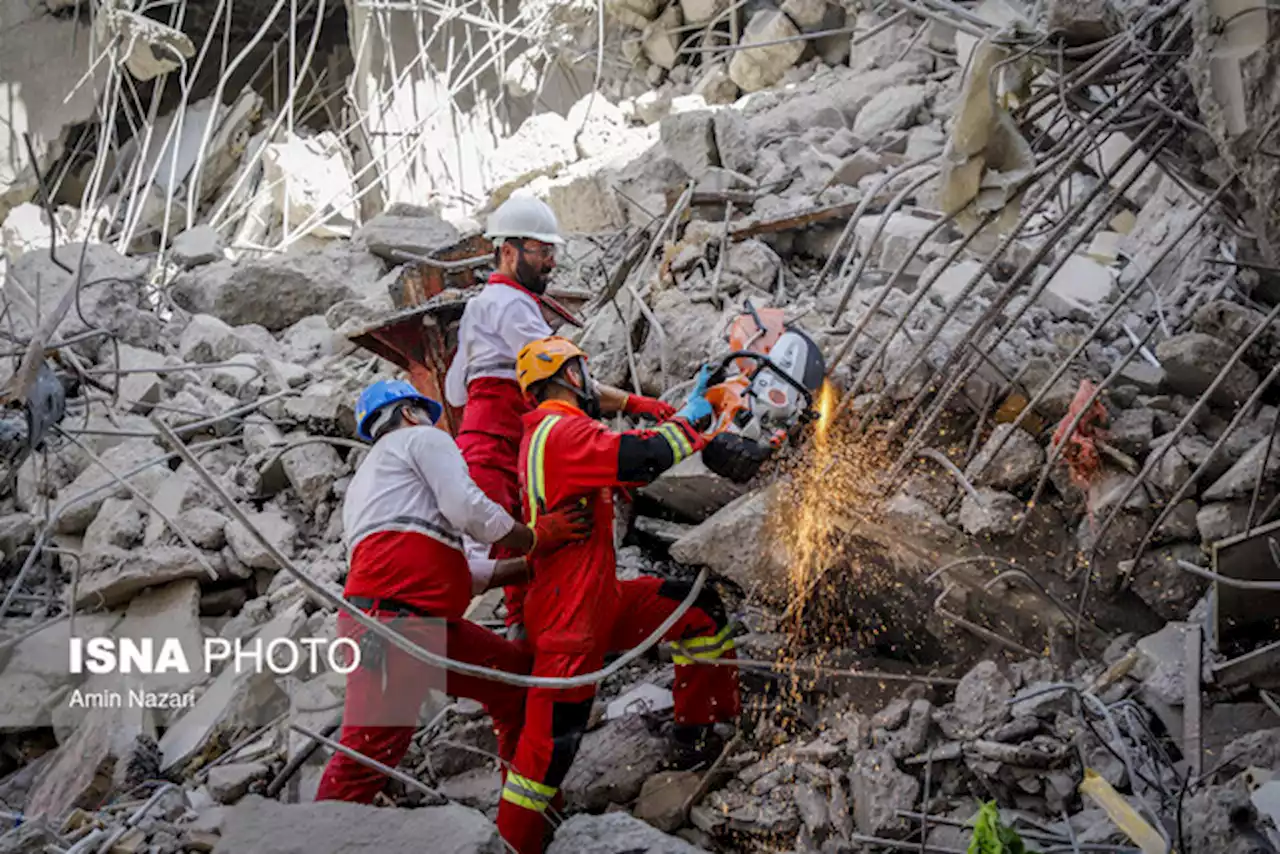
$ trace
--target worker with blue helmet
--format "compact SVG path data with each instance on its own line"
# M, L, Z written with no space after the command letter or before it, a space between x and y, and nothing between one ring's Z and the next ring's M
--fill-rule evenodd
M545 553L589 535L590 521L585 511L575 505L553 511L529 528L487 497L474 482L453 436L434 426L443 412L440 404L402 380L378 380L359 396L356 407L357 433L372 446L354 474L344 497L343 522L350 568L343 593L349 603L371 615L393 620L397 629L424 647L435 648L455 660L518 673L528 673L532 662L527 651L501 636L462 618L473 597L490 588L528 581L528 555ZM339 633L356 640L361 650L360 664L348 674L341 743L394 769L402 761L416 729L420 706L432 688L480 702L493 718L501 757L510 762L522 724L526 689L448 671L443 681L426 665L365 631L345 612L339 616ZM322 778L316 799L371 803L388 781L383 775L340 752L333 756ZM499 544L520 557L469 559L464 552L464 537L489 545Z

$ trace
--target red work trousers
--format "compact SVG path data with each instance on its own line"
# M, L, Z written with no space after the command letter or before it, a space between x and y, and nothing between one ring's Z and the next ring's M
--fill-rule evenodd
M497 822L502 838L520 854L541 854L547 824L546 807L553 806L585 733L597 686L593 685L567 689L530 688L526 704L526 714L514 760L505 781ZM740 712L737 667L695 663L736 657L723 607L714 591L704 590L694 606L663 636L666 641L680 641L686 652L675 654L674 715L676 724L707 724L734 719ZM594 651L579 653L535 651L533 671L535 676L568 677L601 670L607 653L630 649L637 646L675 610L691 589L691 584L648 578L620 583L622 595L612 632Z
M393 768L404 758L416 726L361 725L362 721L410 721L415 719L437 672L387 642L386 647L386 692L380 669L363 666L348 674L340 743ZM451 696L478 700L493 718L501 759L508 762L514 754L523 717L526 689L449 671L444 690ZM532 662L528 654L498 635L465 620L445 620L445 652L452 659L510 672L528 674ZM315 799L370 803L387 782L386 776L340 753L335 753L325 770ZM339 616L339 635L352 636L363 630L346 614ZM404 634L414 640L413 629L404 629Z

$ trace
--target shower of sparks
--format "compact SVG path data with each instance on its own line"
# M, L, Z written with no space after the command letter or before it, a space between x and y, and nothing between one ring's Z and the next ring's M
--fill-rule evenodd
M857 516L866 516L878 501L876 476L882 469L886 458L873 440L857 434L834 416L837 391L828 383L821 388L818 405L819 415L811 440L790 467L790 488L781 491L775 513L777 535L789 553L789 606L786 612L795 618L795 628L799 628L805 606L823 583L848 583L851 579L843 573L840 579L824 579L824 575L836 560L841 546L839 533ZM856 574L858 567L849 568Z

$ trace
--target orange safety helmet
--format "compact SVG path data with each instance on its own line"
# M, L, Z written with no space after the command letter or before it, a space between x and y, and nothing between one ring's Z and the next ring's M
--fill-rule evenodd
M585 364L587 354L567 339L559 336L550 336L530 342L523 347L517 357L516 371L518 384L523 392L527 393L531 386L554 376L570 359L581 358Z

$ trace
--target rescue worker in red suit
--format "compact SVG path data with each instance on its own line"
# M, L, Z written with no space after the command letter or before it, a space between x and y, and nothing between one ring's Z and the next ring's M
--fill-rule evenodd
M693 589L690 583L648 578L620 582L616 575L612 493L615 488L643 485L702 448L705 442L696 425L709 425L713 411L703 396L710 372L704 369L686 406L657 429L613 432L596 420L598 404L583 352L564 338L552 337L528 344L520 354L517 368L520 385L539 402L523 419L525 430L520 447L521 485L525 516L535 526L549 508L574 502L592 510L591 537L533 558L533 577L526 590L523 623L534 654L534 676L569 677L601 670L607 654L636 647L672 613ZM553 808L587 725L596 686L562 689L530 688L519 745L504 785L497 822L502 836L519 854L542 853L548 806ZM663 639L677 642L672 767L688 767L718 755L724 739L712 726L735 719L740 711L737 667L699 663L734 657L731 627L718 593L706 587Z
M457 660L516 673L529 673L529 654L501 636L461 618L474 594L528 575L527 558L468 561L461 548L464 533L481 542L501 544L517 553L539 554L587 535L590 519L578 507L545 515L528 528L477 489L450 434L434 426L442 411L439 403L418 393L408 382L383 380L363 392L357 405L358 434L374 444L353 478L344 499L343 517L350 567L343 594L352 605L387 622L420 645ZM356 640L362 650L359 666L348 674L341 743L394 769L409 747L423 701L432 687L481 702L493 718L501 756L511 759L523 718L525 689L451 671L441 680L437 671L366 630L345 613L339 616L339 633ZM323 774L316 799L370 803L388 780L384 775L336 752Z
M452 406L464 408L457 440L474 482L494 501L512 513L518 513L517 452L522 431L521 416L531 408L517 386L515 368L517 354L528 343L553 334L543 310L543 296L555 266L557 247L564 245L553 210L542 201L527 195L516 195L504 202L490 217L485 237L495 242L495 270L482 292L468 301L459 327L457 351L446 376L446 398ZM666 418L676 410L663 401L605 386L600 388L601 411ZM504 590L510 636L519 636L521 617L521 588L512 584ZM500 546L489 552L489 557L508 557L511 553ZM471 551L483 555L484 548Z

